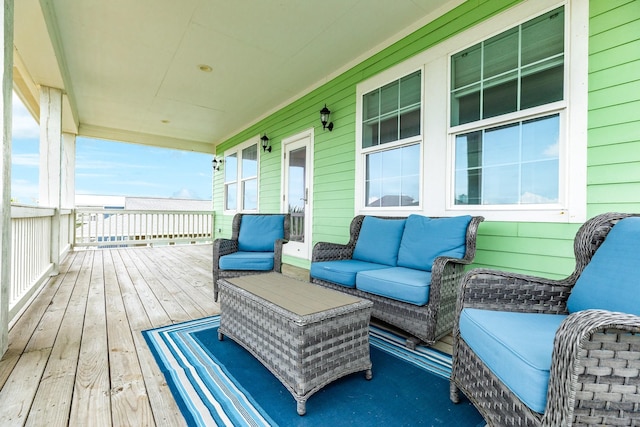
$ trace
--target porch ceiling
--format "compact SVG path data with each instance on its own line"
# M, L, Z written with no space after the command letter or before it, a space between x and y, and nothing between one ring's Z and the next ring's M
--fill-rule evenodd
M321 2L306 0L107 0L15 0L15 87L33 114L38 117L38 85L44 85L64 89L63 126L65 131L86 136L207 152L212 152L216 144L355 64L462 2L457 0L325 0ZM201 65L211 66L210 72L200 70Z

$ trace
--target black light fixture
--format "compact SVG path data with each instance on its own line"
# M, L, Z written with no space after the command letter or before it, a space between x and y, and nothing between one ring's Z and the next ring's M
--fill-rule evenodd
M213 170L218 171L219 171L221 166L222 166L223 160L224 159L219 159L214 155L212 162L212 166Z
M326 104L320 112L321 120L322 126L323 124L323 129L327 129L332 132L333 127L333 123L329 121L331 111L327 108Z
M260 138L261 140L261 145L263 149L263 152L270 152L272 151L272 147L269 145L269 141L270 141L266 133Z

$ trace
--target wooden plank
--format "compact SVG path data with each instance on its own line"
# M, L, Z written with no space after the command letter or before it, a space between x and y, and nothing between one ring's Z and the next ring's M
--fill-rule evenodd
M104 275L107 321L107 329L109 348L109 364L110 368L112 421L114 426L148 426L153 424L153 417L143 377L119 286L111 251L104 251Z
M141 369L143 373L148 396L152 409L155 422L159 425L169 425L174 426L185 425L185 422L167 384L163 374L158 366L139 331L152 328L152 324L144 305L135 289L134 284L125 265L121 256L127 250L113 250L112 255L112 260L132 333Z
M155 270L150 269L145 263L145 259L142 255L143 251L134 249L126 251L131 260L154 293L173 323L183 322L191 319L204 316L202 313L188 313L184 307L180 300L184 300L184 292L173 287L167 287L168 282L163 281L161 275Z
M74 425L111 426L111 420L109 369L103 271L102 261L103 251L88 252L94 259L91 276L81 344L69 423Z
M134 259L129 255L136 250L133 249L117 251L119 254L131 281L133 290L138 296L145 310L147 316L150 322L149 327L155 327L164 326L172 323L171 319L165 309L149 286L145 279L136 267Z
M0 392L0 402L2 402L2 410L0 416L0 423L3 427L18 426L22 426L26 418L29 414L29 408L35 394L42 375L43 370L51 352L50 348L40 350L26 353L21 356L10 378Z

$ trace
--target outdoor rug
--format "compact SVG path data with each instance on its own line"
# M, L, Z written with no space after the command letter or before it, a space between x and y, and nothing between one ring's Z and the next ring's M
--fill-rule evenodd
M339 426L485 426L484 421L475 408L465 399L457 405L449 401L450 356L422 346L413 352L404 346L404 339L388 331L372 326L370 336L373 379L367 382L364 377L364 372L354 373L329 384L308 399L306 405L307 413L303 417L297 414L295 400L286 388L254 357L228 337L221 341L217 339L219 315L142 332L187 422L191 426Z

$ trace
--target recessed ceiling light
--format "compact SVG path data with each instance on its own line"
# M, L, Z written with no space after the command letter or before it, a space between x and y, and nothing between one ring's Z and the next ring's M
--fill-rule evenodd
M198 64L198 69L204 72L210 72L212 71L212 67L206 64L200 64L199 66Z

